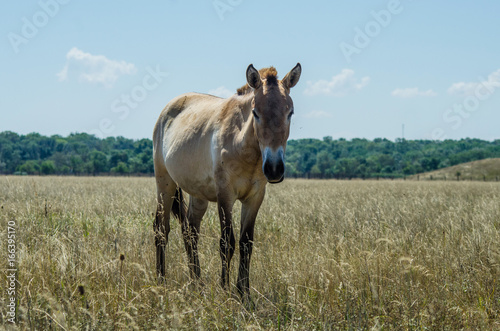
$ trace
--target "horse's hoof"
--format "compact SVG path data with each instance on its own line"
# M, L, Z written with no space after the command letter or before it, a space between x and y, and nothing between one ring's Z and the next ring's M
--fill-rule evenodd
M250 312L251 312L255 310L255 304L250 295L249 294L245 294L245 295L241 297L242 303L246 310L247 310Z
M166 280L164 276L160 275L158 275L157 278L157 284L160 285L164 285L166 282Z

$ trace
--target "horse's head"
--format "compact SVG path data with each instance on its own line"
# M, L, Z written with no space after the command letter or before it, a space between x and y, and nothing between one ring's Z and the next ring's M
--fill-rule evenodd
M254 122L254 131L258 140L263 160L262 170L269 183L279 183L284 179L285 167L285 154L286 144L289 134L291 119L294 112L293 102L289 94L291 88L295 86L299 80L301 73L301 65L298 63L282 80L278 80L276 69L272 67L263 69L259 72L251 64L248 68L246 73L248 85L254 89L254 97L252 102Z

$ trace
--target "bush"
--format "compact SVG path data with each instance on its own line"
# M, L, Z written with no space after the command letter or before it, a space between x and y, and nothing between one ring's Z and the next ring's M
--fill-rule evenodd
M41 173L45 175L55 174L55 165L53 161L49 160L45 161L44 160L41 164Z

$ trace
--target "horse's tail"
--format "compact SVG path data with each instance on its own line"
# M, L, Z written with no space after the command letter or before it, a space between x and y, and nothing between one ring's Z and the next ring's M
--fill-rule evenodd
M187 214L187 206L184 200L181 188L177 187L173 202L171 211L177 219L181 222L183 221Z

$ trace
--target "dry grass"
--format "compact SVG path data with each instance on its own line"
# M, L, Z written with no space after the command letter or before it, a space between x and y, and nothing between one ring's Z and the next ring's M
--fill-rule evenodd
M460 174L459 180L500 181L500 158L491 158L459 164L454 166L448 167L433 171L411 176L411 179L417 179L417 177L421 180L431 180L431 176L433 180L457 180L457 172L461 173Z
M233 286L228 293L219 287L220 263L218 251L219 225L212 205L204 219L200 246L203 286L190 283L179 223L172 221L167 261L167 285L156 285L152 222L155 205L154 180L150 178L101 178L1 177L0 182L0 239L5 243L7 222L14 219L17 223L18 275L18 325L23 329L229 329L472 329L500 329L500 184L475 182L327 181L289 180L280 185L270 186L257 220L255 246L251 270L251 292L256 307L250 311L236 299L234 286L239 253L235 254L231 277ZM5 319L6 306L3 294L0 309L2 313L1 325L8 325ZM6 261L6 249L3 243L0 259Z

